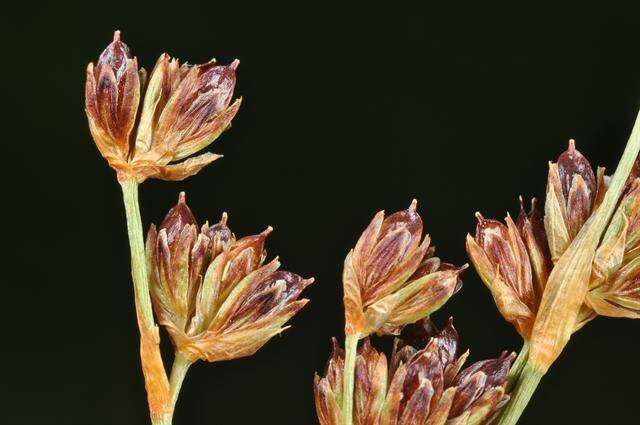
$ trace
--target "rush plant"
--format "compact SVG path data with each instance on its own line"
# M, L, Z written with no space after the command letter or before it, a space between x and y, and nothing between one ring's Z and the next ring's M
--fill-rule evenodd
M475 235L467 235L466 250L477 273L488 288L500 313L523 338L519 355L503 351L493 359L477 361L464 368L470 351L462 351L452 318L441 330L429 318L463 287L460 277L468 265L458 267L437 258L429 236L423 236L423 223L414 200L407 209L386 216L383 211L377 213L345 258L342 279L344 298L344 349L336 339L323 376L314 376L315 409L321 425L515 425L546 372L558 358L572 335L598 316L640 318L640 115L613 176L608 176L604 168L594 169L572 140L556 162L550 162L543 210L533 198L528 212L521 197L519 214L515 220L508 214L503 223L478 214ZM117 32L96 63L87 65L86 112L93 140L121 184L129 239L141 362L152 424L170 425L182 383L191 365L198 361L215 362L249 356L287 328L286 324L308 301L300 293L314 281L281 269L278 257L267 261L265 244L272 227L252 236L238 237L229 228L226 212L217 223L199 222L188 206L184 191L159 225L151 225L144 239L137 187L147 179L182 180L198 172L221 155L201 152L229 128L242 100L233 100L238 60L222 66L213 61L191 66L163 53L148 77ZM159 345L161 336L158 324L164 327L174 346L173 368L168 375ZM395 338L390 356L374 347L373 336Z

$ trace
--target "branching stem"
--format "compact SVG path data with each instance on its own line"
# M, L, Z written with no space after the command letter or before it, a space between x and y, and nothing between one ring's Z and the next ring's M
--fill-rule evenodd
M159 332L154 320L149 288L148 273L146 263L142 225L138 197L138 183L134 180L126 180L121 182L127 222L127 226L131 255L131 266L134 288L137 319L140 335L140 353L151 418L153 425L169 425L171 421L171 409L168 379L162 361L159 345Z

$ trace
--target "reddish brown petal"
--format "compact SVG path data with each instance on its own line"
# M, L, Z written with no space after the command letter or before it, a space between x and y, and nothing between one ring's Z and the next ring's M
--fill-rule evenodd
M440 269L441 265L441 260L437 257L430 257L423 260L419 266L413 274L407 281L412 281L417 279L428 274L435 272ZM431 253L427 251L427 255L430 255Z
M380 240L382 236L397 229L402 228L407 230L410 235L410 241L407 245L405 252L416 248L419 244L422 236L423 226L422 219L416 211L417 201L414 199L407 210L397 212L389 216L383 221L380 232L381 237L377 238Z
M116 142L122 137L118 129L117 115L118 85L117 80L113 70L109 67L99 64L96 68L96 93L98 112L100 117L100 121L103 125L105 130ZM122 152L122 156L126 156L126 152Z
M491 264L503 281L511 287L516 293L521 302L525 303L530 309L537 306L537 297L532 284L532 275L530 262L526 247L511 217L507 216L505 225L495 220L485 219L481 214L477 213L478 222L476 232L476 240L484 252ZM495 280L498 276L494 276L491 280Z
M341 400L337 400L335 392L332 389L326 379L322 379L317 375L314 376L314 395L317 415L321 425L342 425L341 408L340 404Z
M405 280L414 272L425 254L418 254L416 258L412 257L420 243L422 232L422 221L416 210L417 203L415 199L407 210L396 212L380 222L382 215L378 214L363 235L356 248L356 265L359 269L358 275L362 278L363 294L365 305L376 301L379 297L372 295L376 293L388 294L384 289L386 284L398 285L397 278L406 274ZM423 250L428 249L428 242ZM412 262L409 267L405 262ZM372 242L375 233L376 241ZM365 256L365 249L368 253ZM379 227L379 231L375 230Z
M518 288L517 279L518 274L517 265L511 247L509 240L509 234L507 226L497 220L485 219L479 212L476 215L478 221L476 229L476 241L481 246L493 265L500 265L501 274L507 283L514 289Z
M571 187L575 176L577 175L581 176L590 195L591 201L596 190L596 179L590 163L575 147L575 140L570 140L568 149L560 155L557 161L558 169L562 186L563 194L566 200L568 200Z
M545 286L549 274L552 267L551 256L544 226L544 220L542 216L536 208L537 203L535 197L531 201L531 208L529 213L525 213L522 197L520 197L520 213L518 217L517 224L518 229L528 251L532 269L536 280L536 297L540 298Z
M409 345L419 350L425 347L430 339L438 334L439 330L431 320L427 317L416 322L405 326L402 331L398 339L400 340L402 346Z
M248 292L246 294L244 300L239 306L229 321L233 328L233 322L241 320L244 322L261 320L265 316L277 312L287 304L295 300L300 294L304 288L313 282L313 279L304 279L293 273L285 271L277 271L260 282Z
M182 134L180 142L176 148L173 160L179 160L189 156L203 149L215 140L223 132L231 126L231 122L237 113L242 102L241 97L231 105L217 114L209 120L201 125L191 133L186 133Z
M186 225L196 225L196 220L186 202L186 196L184 192L180 192L177 204L169 210L159 228L162 229L166 229L167 235L167 241L170 246L176 237Z
M588 218L591 214L592 200L592 191L591 193L581 175L574 175L572 184L569 191L567 201L567 215L570 233L571 238L576 236Z
M238 62L234 61L230 66L215 66L215 61L206 64L194 66L187 72L179 85L174 91L158 120L158 129L154 136L160 142L164 143L167 150L175 150L176 159L181 159L193 153L201 148L200 139L210 132L219 133L224 130L235 113L239 104L232 108L228 108L232 96L235 83L235 72ZM230 111L222 123L215 124L213 128L204 129L226 110ZM199 139L193 142L194 147L177 148L180 143L188 143L191 138Z
M406 425L423 424L426 420L429 414L432 398L434 394L433 388L429 380L423 379L420 383L419 387L415 390L407 400L399 420L398 425Z
M411 240L411 236L407 229L401 227L387 233L381 233L382 237L369 258L367 262L367 272L365 284L365 290L364 299L370 299L369 293L376 289L385 282L384 279L398 263L403 257Z
M479 371L483 372L486 377L486 387L502 386L505 385L510 367L514 359L514 355L504 352L499 358L481 361L475 363L463 370L456 378L453 383L454 386L458 386L462 385Z
M126 60L131 58L130 48L120 39L120 31L115 31L114 33L113 42L107 46L100 56L97 63L106 65L112 68L118 73L122 73L126 67Z
M481 371L479 371L474 374L467 377L463 380L455 379L454 384L457 388L456 394L453 401L450 412L449 417L456 417L462 414L475 400L481 396L487 380L487 376Z
M224 251L228 251L233 243L235 242L235 236L231 231L227 225L227 221L228 217L226 212L224 212L219 222L212 226L207 225L203 226L203 232L206 233L210 240L209 250L211 258L215 258L219 254Z
M374 217L371 222L360 237L353 251L353 260L355 263L355 267L359 270L364 269L366 262L376 245L380 231L384 218L384 212L380 210Z
M410 400L414 393L420 389L424 385L424 381L430 381L432 391L439 395L442 392L444 381L443 375L444 371L437 352L437 346L431 345L415 354L407 366L407 373L403 387L404 400Z
M96 104L101 126L112 138L119 148L119 155L124 159L128 158L130 147L129 136L133 128L138 107L140 94L140 77L138 71L136 58L132 60L128 47L120 41L120 34L117 30L114 35L114 40L102 53L96 65L94 73L96 80Z
M338 341L334 338L332 338L332 354L325 368L325 376L332 388L335 388L338 392L342 391L343 374L344 364L344 358L345 354L343 349L339 347Z
M453 325L453 318L450 318L447 324L439 333L436 337L436 341L439 349L441 364L445 367L456 359L458 350L459 336Z
M264 244L267 236L272 232L272 228L268 227L267 229L258 235L250 236L242 238L235 243L231 248L228 254L229 262L225 269L222 280L221 293L221 297L225 297L228 292L239 282L250 273L258 268L262 263L265 256L264 251Z
M231 64L227 66L211 66L211 63L203 65L199 68L200 73L195 91L188 96L186 102L182 105L181 116L176 123L176 128L181 129L185 128L187 116L194 122L187 125L192 126L199 127L210 118L228 106L232 98L236 80L235 71L239 63L238 59Z

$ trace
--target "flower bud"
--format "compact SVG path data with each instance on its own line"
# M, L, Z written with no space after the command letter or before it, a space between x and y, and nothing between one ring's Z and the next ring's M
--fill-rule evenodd
M427 319L405 328L402 335L412 334L411 342L396 338L393 355L390 362L366 340L359 351L356 360L353 420L354 424L400 425L453 423L458 424L487 423L508 399L505 390L508 372L514 356L505 353L496 359L478 362L461 371L468 352L458 357L458 335L450 320L446 328L439 332ZM340 407L342 399L341 389L344 354L334 343L334 352L327 366L325 377L316 376L314 382L316 406L321 425L342 425ZM423 335L427 338L418 341L413 345L415 335Z
M160 323L166 327L177 350L193 361L200 359L211 361L228 360L253 354L273 336L283 331L283 325L309 300L298 298L304 288L314 281L289 272L278 271L279 263L276 259L263 266L265 257L264 242L272 228L257 235L236 240L226 224L226 213L220 222L212 226L204 225L198 234L196 223L181 194L178 204L169 211L158 232L152 225L147 238L147 254L151 277L152 300Z
M206 235L197 232L197 227L195 219L185 200L185 194L181 193L177 204L169 211L158 230L152 224L147 237L147 256L150 274L152 298L158 319L161 324L170 323L179 328L184 328L188 323L190 311L194 302L195 295L207 261L207 248L209 244L209 239Z
M229 250L236 240L235 236L226 224L228 216L224 212L220 222L210 227L207 222L203 227L202 232L208 236L210 240L209 255L214 258L221 253Z
M90 63L86 69L87 79L85 89L85 106L91 133L100 152L110 165L117 170L125 167L130 154L131 135L134 127L141 93L141 81L140 74L144 75L144 70L138 70L137 59L132 57L129 48L120 38L120 31L115 31L113 41L101 54L96 64Z
M240 105L240 99L231 104L236 80L235 71L239 63L237 60L226 66L217 66L213 60L205 64L191 66L183 64L165 54L161 55L152 72L144 96L137 131L133 132L143 87L138 76L136 59L131 59L128 47L120 41L120 33L116 31L113 42L101 56L96 67L89 63L87 71L86 108L93 137L101 153L117 172L120 181L133 178L139 182L151 177L167 180L181 180L195 173L220 156L208 153L188 158L206 147L228 128Z
M505 319L513 324L524 339L529 338L537 310L541 293L533 283L530 259L526 246L515 223L508 215L506 219L506 225L494 220L489 220L476 213L478 221L475 238L467 234L467 252L480 276L491 292L498 308Z
M346 318L345 333L349 335L355 334L362 338L374 332L382 334L396 334L404 324L413 322L435 311L460 288L459 274L467 267L456 268L448 265L443 267L438 259L432 257L433 250L429 250L430 239L427 235L421 242L422 232L422 221L416 210L415 199L407 210L398 212L385 218L383 212L379 212L357 242L356 246L346 257L343 275L345 312Z

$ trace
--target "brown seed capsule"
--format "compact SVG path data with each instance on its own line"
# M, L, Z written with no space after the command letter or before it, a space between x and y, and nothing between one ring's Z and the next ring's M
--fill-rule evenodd
M604 179L596 179L590 164L586 158L575 148L575 140L570 140L569 147L558 159L557 163L550 163L548 178L544 221L552 258L554 262L561 256L578 233L590 215L599 193L603 190L598 187L599 183L604 184Z
M87 73L85 105L91 133L99 150L112 167L117 169L124 166L130 154L130 142L136 118L141 91L141 82L140 73L144 74L144 70L138 70L137 59L132 57L129 48L120 38L120 31L115 31L113 41L101 54L96 64L90 63L87 68Z
M492 417L508 399L505 390L508 372L514 356L505 353L497 359L478 362L461 371L469 352L458 357L458 335L451 322L440 332L426 319L404 329L401 338L396 340L391 361L387 363L386 356L375 350L366 339L357 355L354 398L353 423L358 424L397 425L431 425L448 423L465 424L484 423ZM341 389L344 353L334 343L334 352L328 364L324 379L316 376L314 382L316 406L321 425L341 425L340 403L342 398ZM400 339L408 334L412 336L407 340ZM419 335L425 339L415 339Z
M206 224L198 233L195 221L181 194L178 204L171 209L158 231L152 225L147 238L147 253L151 279L152 300L160 323L166 327L177 350L191 360L202 359L210 361L226 360L251 355L275 335L283 331L283 326L308 300L298 298L303 289L314 281L286 271L278 271L279 263L276 259L264 266L264 242L271 228L260 234L236 240L226 225L226 213L220 223L210 227Z
M206 234L210 240L209 254L212 259L221 253L229 250L236 240L235 236L226 224L228 217L224 212L220 221L220 222L210 227L206 222L202 229L202 233Z
M384 212L379 212L361 236L355 247L346 257L343 275L345 312L346 318L345 333L349 335L357 335L361 338L375 332L383 334L397 334L402 326L415 321L435 311L460 288L459 274L467 267L456 268L448 265L442 266L439 259L432 257L433 251L429 249L430 238L426 236L421 242L422 232L422 221L416 210L416 201L413 201L409 209L384 217Z
M231 104L236 79L235 72L239 62L235 61L227 66L217 66L213 60L203 65L179 65L178 61L164 54L158 60L147 84L136 132L134 126L144 84L138 76L136 58L131 59L129 48L120 41L120 33L116 31L113 42L102 54L96 67L90 63L87 70L86 109L92 134L101 153L118 173L119 180L134 179L141 182L148 178L156 178L168 180L181 180L195 173L220 156L208 153L188 158L213 142L222 132L228 128L240 105L240 99Z

